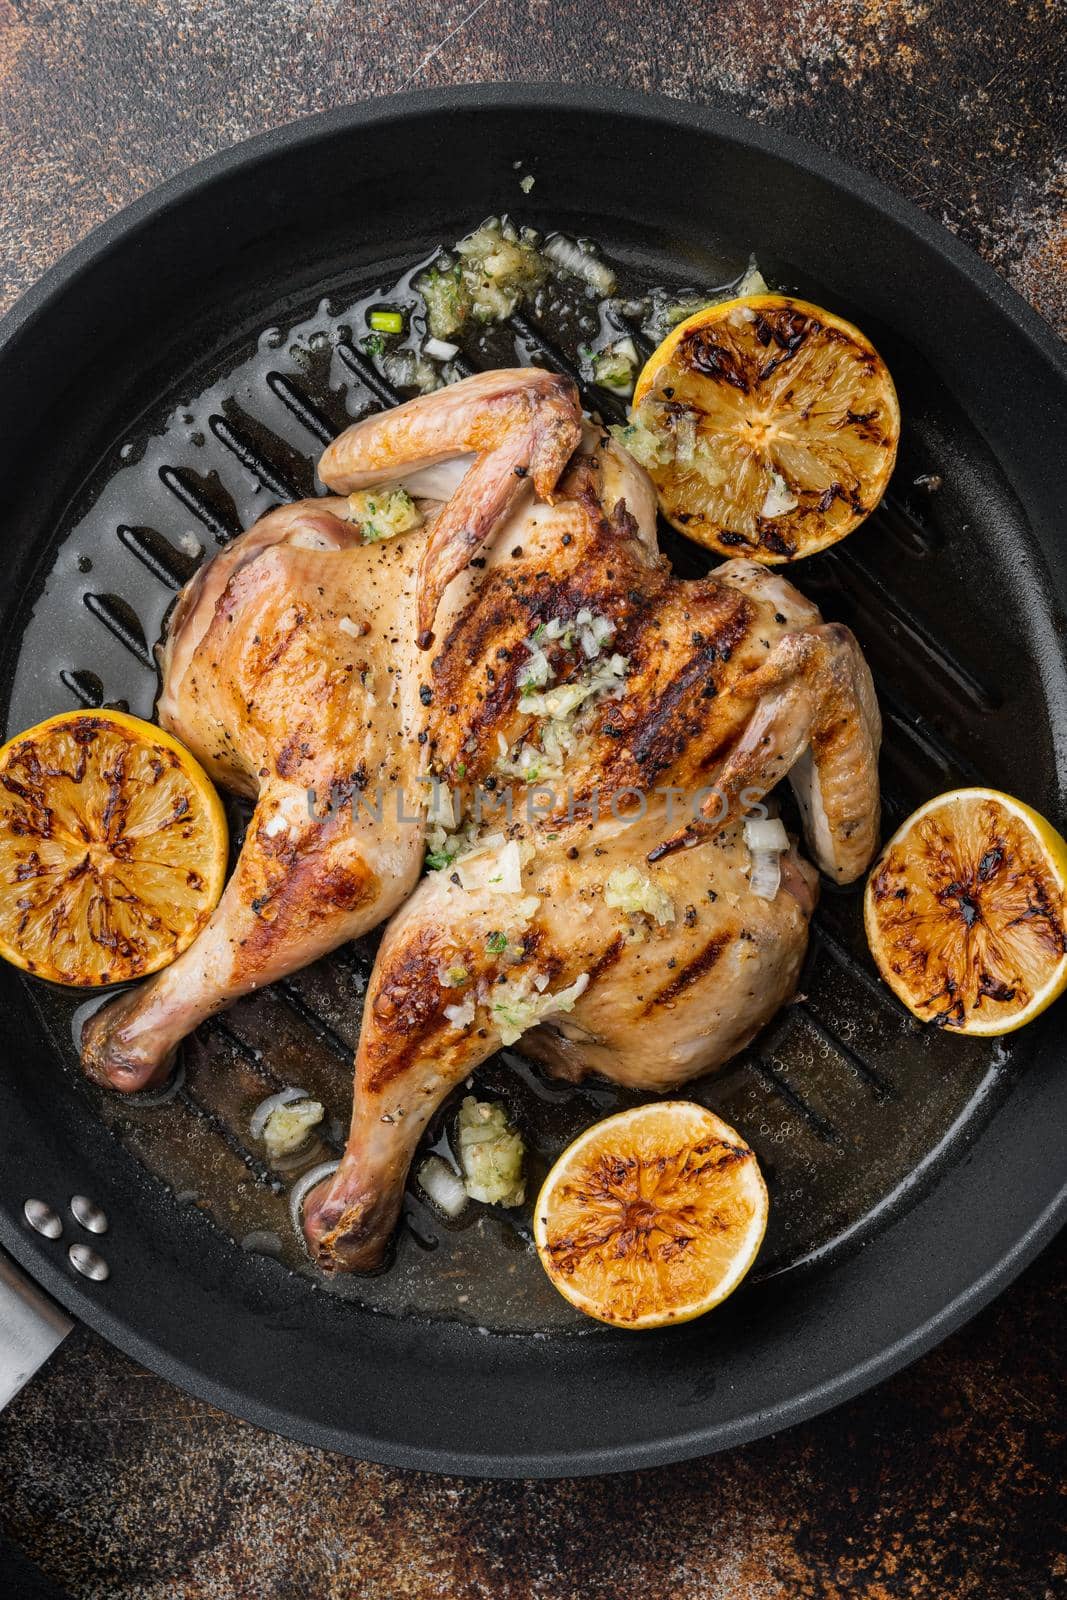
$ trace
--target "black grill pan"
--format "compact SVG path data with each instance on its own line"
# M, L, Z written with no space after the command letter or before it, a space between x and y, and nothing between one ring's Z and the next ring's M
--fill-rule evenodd
M1067 731L1062 513L1067 389L1062 353L1034 314L957 242L879 186L792 142L715 114L634 95L518 86L423 94L346 109L272 133L193 169L95 232L14 309L0 330L0 479L8 562L0 675L10 732L59 709L119 702L148 715L156 688L151 649L174 593L195 566L270 504L313 490L316 452L347 419L397 398L350 330L354 306L492 212L595 238L635 284L724 282L754 251L768 278L855 317L877 342L898 380L905 420L900 463L884 507L850 541L796 569L799 586L858 633L875 673L886 723L886 827L939 789L975 780L1011 789L1062 823ZM76 1071L70 1039L75 1001L0 971L0 1242L52 1297L146 1365L250 1420L322 1446L394 1464L484 1475L552 1475L624 1469L701 1453L767 1433L840 1401L909 1360L978 1309L1032 1257L1062 1215L1067 1107L1058 1010L1004 1045L952 1039L914 1024L876 979L861 937L857 894L825 890L802 995L728 1072L695 1090L753 1140L772 1184L773 1222L755 1278L711 1319L643 1338L569 1325L531 1258L522 1229L486 1237L444 1233L411 1198L395 1271L327 1294L304 1272L256 1252L251 1219L284 1228L285 1201L247 1147L239 1108L280 1081L311 1082L339 1123L346 1111L351 1053L372 946L357 945L202 1028L187 1049L184 1080L167 1106L125 1106L92 1094ZM512 1056L490 1064L485 1080L516 1107L545 1161L583 1123L622 1102L612 1089L560 1090ZM526 359L574 370L576 330L525 314L463 360ZM112 1219L99 1244L111 1277L90 1283L69 1262L71 1195L90 1195ZM30 1197L67 1216L64 1238L48 1241L24 1224ZM700 554L668 540L680 570L701 570ZM461 1310L453 1286L461 1272L475 1285Z

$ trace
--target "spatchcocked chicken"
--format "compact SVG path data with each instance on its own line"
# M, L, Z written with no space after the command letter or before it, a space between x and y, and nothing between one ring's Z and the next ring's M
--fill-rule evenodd
M679 581L657 549L655 496L645 472L602 430L583 421L573 385L536 368L483 374L350 427L324 454L319 471L334 495L274 510L195 575L178 600L164 648L160 721L194 751L220 785L256 802L236 868L208 927L177 962L95 1014L83 1033L84 1068L97 1081L130 1092L167 1075L181 1039L209 1015L388 919L363 1011L350 1136L338 1170L308 1195L303 1218L310 1251L325 1269L369 1269L382 1260L418 1139L445 1096L499 1046L515 1042L554 1073L575 1080L590 1072L647 1091L665 1090L718 1066L742 1048L795 990L817 888L816 873L791 844L768 859L752 844L751 817L766 817L764 798L788 775L817 867L842 884L863 872L877 844L879 716L869 672L848 629L827 623L785 578L746 560L729 560L702 579Z

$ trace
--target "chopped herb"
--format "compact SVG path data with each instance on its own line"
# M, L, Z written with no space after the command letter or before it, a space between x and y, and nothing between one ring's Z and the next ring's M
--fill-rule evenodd
M425 859L427 869L434 871L439 871L450 865L455 859L458 852L458 848L450 851L442 850L438 851L432 850L428 851Z
M508 939L505 933L498 931L493 931L488 937L486 941L486 947L489 952L495 954L502 953L507 949Z
M404 322L403 312L395 310L375 310L370 312L368 319L369 326L375 332L387 334L399 334L403 332Z

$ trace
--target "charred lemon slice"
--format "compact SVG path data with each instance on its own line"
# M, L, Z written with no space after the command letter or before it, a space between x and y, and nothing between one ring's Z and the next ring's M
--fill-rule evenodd
M681 532L726 556L744 555L771 565L810 555L844 538L872 511L882 497L895 463L901 417L894 385L883 360L858 328L811 303L768 293L725 302L700 311L678 325L649 359L636 385L629 427L613 431L653 477L664 514Z
M1016 799L993 790L970 787L933 798L905 822L886 847L870 874L865 894L865 922L870 948L884 980L916 1017L968 1035L996 1035L1015 1030L1038 1015L1067 988L1067 843L1040 814Z
M754 1154L732 1128L698 1104L677 1101L655 1103L627 1110L594 1125L564 1152L548 1174L535 1206L534 1237L540 1260L555 1287L577 1308L599 1321L626 1328L646 1329L689 1320L712 1309L729 1295L750 1268L764 1236L768 1210L767 1192Z
M102 711L59 715L18 735L0 749L0 954L26 971L64 985L97 986L141 977L168 964L192 942L209 917L222 891L227 861L227 827L221 803L205 772L188 752L160 728L124 713Z

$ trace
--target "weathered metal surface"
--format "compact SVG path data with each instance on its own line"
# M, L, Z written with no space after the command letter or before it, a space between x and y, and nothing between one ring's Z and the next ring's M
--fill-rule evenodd
M934 1353L879 1389L816 1421L726 1455L638 1475L550 1484L468 1483L364 1466L280 1440L188 1399L83 1332L75 1334L0 1423L0 1518L16 1542L80 1600L571 1600L837 1600L859 1595L865 1600L1052 1600L1067 1572L1057 1501L1065 1426L1062 1367L1067 1251L1061 1242L1004 1298Z
M179 1394L84 1332L73 1336L0 1421L0 1525L78 1600L340 1600L603 1599L636 1592L654 1600L823 1600L844 1595L1045 1600L1067 1577L1055 1501L1067 1416L1061 1379L1067 1251L1061 1242L1007 1296L931 1356L868 1396L781 1437L699 1463L632 1477L548 1485L464 1484L362 1466L273 1438ZM171 173L229 143L313 110L410 86L522 77L625 84L725 106L830 147L894 185L984 254L1063 333L1067 333L1067 233L1062 139L1067 32L1060 0L720 0L568 0L0 0L0 308L94 224Z
M2 308L93 224L182 167L238 139L340 102L421 85L513 78L625 84L725 106L830 147L888 181L977 248L1062 331L1067 333L1067 229L1062 129L1067 108L1067 26L1060 0L717 0L418 0L0 0L0 224L3 230Z

